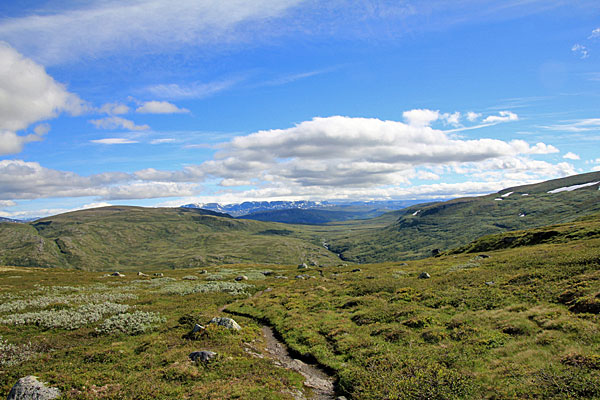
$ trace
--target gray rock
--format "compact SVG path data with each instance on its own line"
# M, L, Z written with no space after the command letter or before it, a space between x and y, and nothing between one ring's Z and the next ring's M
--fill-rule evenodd
M206 270L203 270L199 271L199 274L206 274L209 272Z
M138 272L137 275L140 276L147 277L148 275L142 272Z
M277 279L288 279L288 278L287 276L283 276L280 275L275 277Z
M126 275L119 273L121 272L116 272L109 274L112 276L119 277L123 277Z
M306 274L303 274L295 276L296 279L301 279L303 280L311 278L313 276Z
M361 272L361 269L360 268L356 268L351 271L352 272Z
M495 284L495 282L493 281L489 281L484 283L486 284L484 285L491 286Z
M248 280L248 277L243 275L239 275L241 276L234 277L235 281L239 281Z
M192 333L196 333L202 331L206 329L204 326L197 324L196 323L192 330Z
M301 263L303 264L298 265L298 269L308 269L308 265L305 263Z
M196 362L200 361L201 362L207 362L217 356L217 353L210 351L196 351L189 354L189 358L193 361Z
M6 400L50 400L59 398L62 395L58 389L48 387L34 376L26 376L26 377L19 379L15 385L12 388Z
M430 274L426 272L421 272L423 273L419 274L418 278L421 279L427 279L431 278Z
M261 273L265 276L269 276L274 275L274 272L272 271L265 271Z
M211 324L215 324L221 326L222 326L228 329L233 329L238 331L242 329L241 328L240 326L237 322L230 318L224 317L215 317L208 323Z
M153 275L157 277L162 277L165 275L162 273L154 273Z

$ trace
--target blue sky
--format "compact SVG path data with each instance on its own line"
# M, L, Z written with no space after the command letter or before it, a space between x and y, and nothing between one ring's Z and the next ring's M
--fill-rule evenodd
M503 0L411 1L196 0L164 1L64 1L27 1L0 3L0 216L23 218L106 204L173 206L191 202L299 199L424 199L491 193L506 187L600 169L600 4L596 1Z

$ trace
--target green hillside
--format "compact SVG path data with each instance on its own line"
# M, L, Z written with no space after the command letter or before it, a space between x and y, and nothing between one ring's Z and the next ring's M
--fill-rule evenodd
M156 209L136 207L107 207L69 213L43 219L27 224L0 223L0 263L5 265L28 266L59 266L90 270L104 269L113 270L125 270L133 268L175 268L198 267L207 265L252 262L275 264L317 263L326 265L339 262L339 258L321 245L290 236L286 225L234 219L226 215L198 209Z
M395 223L381 229L347 234L340 232L328 239L332 250L341 254L344 259L359 262L378 262L427 257L436 249L444 251L464 244L485 235L571 221L582 216L600 211L600 192L598 183L570 191L555 193L547 193L554 189L600 181L600 171L524 186L505 189L497 193L478 197L456 199L451 201L418 205L387 214L386 218L396 217Z

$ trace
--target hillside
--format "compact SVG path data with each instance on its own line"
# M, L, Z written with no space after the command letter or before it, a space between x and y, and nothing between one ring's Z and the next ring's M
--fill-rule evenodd
M236 220L225 214L195 209L155 209L136 207L106 207L69 213L42 219L26 224L0 223L0 263L7 265L28 266L59 266L90 270L104 269L113 270L124 270L134 268L167 268L195 267L217 264L248 262L297 264L303 262L328 264L340 262L338 257L320 245L290 236L291 231L285 229L286 225L245 220Z
M252 213L238 218L268 222L267 221L291 224L304 224L313 225L324 224L332 222L361 219L366 219L376 217L384 213L376 209L371 209L358 211L342 210L316 209L287 209L285 210L275 210Z
M357 262L377 262L428 257L436 248L442 251L460 246L482 236L502 232L530 228L571 221L577 218L600 211L600 172L593 172L544 182L537 184L508 188L496 193L485 196L455 199L450 201L417 205L387 214L387 218L396 217L396 222L386 227L366 233L359 232L347 234L340 232L327 238L331 249L340 254L344 259Z

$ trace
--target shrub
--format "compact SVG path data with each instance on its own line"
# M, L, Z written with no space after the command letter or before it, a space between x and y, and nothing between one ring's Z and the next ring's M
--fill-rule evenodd
M116 315L107 319L95 330L97 334L103 334L124 333L130 335L136 335L155 329L158 324L164 323L166 319L162 317L157 313L138 311L131 313L124 313Z
M116 303L107 302L99 304L91 304L83 305L75 309L49 310L10 315L0 319L0 324L11 325L35 325L45 329L61 329L74 330L98 321L107 315L122 313L128 310L130 306Z
M34 357L36 354L31 343L19 345L12 344L5 340L0 336L0 367L9 367L17 365Z

